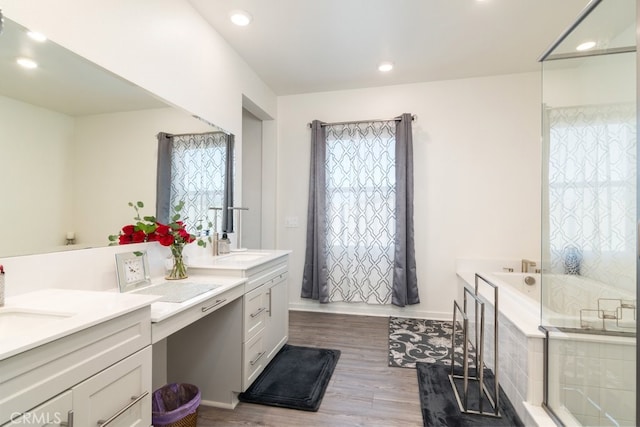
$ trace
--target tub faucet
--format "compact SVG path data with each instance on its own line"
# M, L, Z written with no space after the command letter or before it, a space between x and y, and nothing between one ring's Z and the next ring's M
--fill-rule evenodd
M524 273L528 273L530 267L536 267L536 263L533 261L525 259L522 259L521 267L521 271Z

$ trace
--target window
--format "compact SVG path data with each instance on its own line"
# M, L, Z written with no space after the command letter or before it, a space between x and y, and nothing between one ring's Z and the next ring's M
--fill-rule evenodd
M363 302L385 304L390 303L393 272L395 225L395 121L326 126L326 204L327 226L327 263L331 288L330 297L331 301Z
M231 215L227 215L232 198L233 154L233 136L222 132L209 132L211 133L179 135L159 134L158 191L157 219L161 222L165 222L174 214L173 209L181 200L185 203L182 217L188 219L189 232L193 234L197 233L196 226L201 225L207 230L209 221L213 221L214 215L209 208L214 207L222 208L222 213L218 215L218 222L215 229L222 232L232 228Z
M556 108L548 111L549 129L548 195L549 247L553 272L563 272L563 257L570 246L580 251L584 257L582 275L609 282L624 272L627 264L635 266L635 260L636 175L635 108L631 105L600 105L578 107ZM603 272L605 264L612 267ZM612 262L602 263L605 259Z

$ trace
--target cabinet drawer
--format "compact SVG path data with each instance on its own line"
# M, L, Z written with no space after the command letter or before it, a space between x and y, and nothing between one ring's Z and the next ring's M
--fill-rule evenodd
M248 277L248 281L245 287L245 291L248 292L260 286L265 284L273 279L279 278L286 277L288 269L288 264L284 262L256 272L252 271Z
M267 301L264 288L260 287L244 295L244 337L243 342L247 342L259 333L264 327L265 319L268 309Z
M75 425L83 426L102 426L106 427L125 426L149 426L151 422L151 345L132 355L72 388Z
M264 347L264 333L260 333L243 345L243 386L242 391L246 391L246 390L260 374L263 370L266 364L266 351Z
M10 422L1 426L5 427L28 426L52 427L71 426L73 414L72 411L72 392L69 390L55 397L33 409L21 415L16 413L10 414Z

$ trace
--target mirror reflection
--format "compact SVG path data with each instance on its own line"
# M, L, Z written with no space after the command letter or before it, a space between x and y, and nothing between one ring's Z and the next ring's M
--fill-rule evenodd
M5 18L4 30L0 36L0 124L4 136L0 140L0 191L3 201L0 205L0 257L48 252L108 245L107 237L132 220L128 202L142 200L150 207L156 204L157 134L163 132L179 134L208 132L221 129L168 105L163 101L50 41L36 41L29 38L27 29ZM22 68L16 62L21 56L39 63L35 68Z

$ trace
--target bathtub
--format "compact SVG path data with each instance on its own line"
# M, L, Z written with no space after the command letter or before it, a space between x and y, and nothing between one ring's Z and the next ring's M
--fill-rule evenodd
M553 425L552 421L540 407L543 401L544 367L544 343L545 335L540 330L540 274L491 272L478 271L480 275L498 287L498 372L500 384L521 419L525 425ZM485 347L484 359L488 367L495 370L494 349L494 293L493 288L480 279L478 285L479 294L485 302ZM462 284L472 290L475 286L475 272L458 272L458 276L462 279ZM470 322L474 322L473 313L470 317Z
M546 325L577 329L586 329L580 323L580 310L597 307L598 299L607 298L601 305L618 299L624 303L635 306L635 295L609 286L601 282L579 276L544 274L544 294L540 274L479 271L480 275L498 287L499 381L525 425L554 425L546 413L539 408L543 401L544 367L544 333L538 328L543 318ZM565 332L558 331L550 334L549 351L549 404L566 425L599 424L615 418L622 425L629 425L635 405L635 338ZM490 368L494 369L493 348L494 295L493 288L480 279L478 283L478 291L485 303L485 360ZM623 319L616 328L615 321L607 321L607 330L634 331L635 319L627 321ZM464 285L472 290L475 286L475 272L458 272ZM597 373L575 367L582 366L602 366L603 371ZM605 401L616 389L615 405ZM599 413L596 408L609 407Z
M557 327L579 329L605 329L609 331L635 332L635 315L636 296L634 292L616 288L602 282L581 276L556 274L544 274L544 289L542 309L542 324ZM598 320L598 307L610 314L618 313L620 320ZM618 308L621 305L630 308Z

